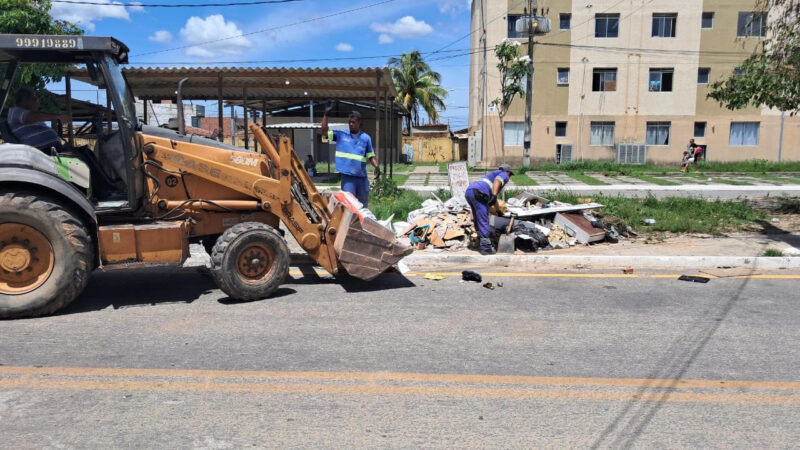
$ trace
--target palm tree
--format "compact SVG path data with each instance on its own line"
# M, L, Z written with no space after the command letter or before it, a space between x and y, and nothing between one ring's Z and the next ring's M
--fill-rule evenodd
M430 121L439 122L439 111L444 111L446 107L443 100L447 97L448 92L440 86L442 76L437 72L433 71L422 57L419 51L413 51L409 53L403 53L399 58L393 57L389 59L388 63L391 68L391 73L397 92L396 102L404 106L412 114L407 123L409 131L412 125L418 126L420 122L420 107L426 112Z

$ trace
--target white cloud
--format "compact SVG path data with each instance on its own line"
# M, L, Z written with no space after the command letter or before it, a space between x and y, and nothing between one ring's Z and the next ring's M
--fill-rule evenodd
M180 31L180 36L185 43L192 46L186 50L186 55L204 58L212 58L219 55L239 55L246 49L252 46L252 42L245 37L241 36L242 32L234 22L225 20L221 14L209 15L204 19L194 16L188 19L185 26ZM204 44L210 41L218 41Z
M419 21L411 16L405 16L392 23L379 23L375 22L371 24L370 28L376 32L399 38L411 38L423 36L432 33L433 29L430 25L423 21Z
M160 30L153 33L148 39L153 42L162 43L170 43L172 40L172 35L169 31L165 30Z
M446 14L453 14L453 15L466 11L470 10L471 6L471 0L439 0L439 9L441 13Z
M394 42L394 40L390 35L386 34L380 34L378 41L381 44L389 44Z
M343 52L350 52L354 50L354 48L351 44L345 43L340 43L334 48L338 51Z
M96 28L94 22L100 20L107 18L130 20L129 12L138 12L144 9L140 6L136 6L129 8L114 5L122 5L122 3L116 1L102 0L93 0L93 4L81 4L53 3L50 14L53 18L68 21L82 28L86 31L91 32Z

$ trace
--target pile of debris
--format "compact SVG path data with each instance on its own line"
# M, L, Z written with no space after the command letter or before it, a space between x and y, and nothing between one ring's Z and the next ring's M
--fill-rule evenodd
M603 242L617 243L620 238L636 235L631 229L617 219L605 221L603 216L595 210L603 206L588 199L577 205L549 200L531 193L522 193L504 203L500 201L493 207L490 222L499 253L512 253L517 250L533 252L543 249L564 249L580 244ZM477 243L477 235L468 204L454 198L444 202L436 198L424 201L421 208L410 213L406 222L394 222L393 227L399 239L419 250L431 248L435 251L453 251L462 250Z
M392 225L399 240L408 239L408 244L420 250L430 247L437 249L446 249L452 251L462 250L466 248L475 231L469 206L454 197L444 203L434 195L434 199L425 200L420 209L410 212L406 222L396 222Z

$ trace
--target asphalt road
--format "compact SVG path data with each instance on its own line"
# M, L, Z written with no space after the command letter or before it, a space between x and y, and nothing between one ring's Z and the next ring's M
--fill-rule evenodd
M800 275L762 278L720 278L701 285L642 273L625 279L617 274L487 275L488 281L504 283L493 291L452 277L433 282L418 276L385 275L374 282L339 281L298 273L269 300L243 303L227 300L206 276L192 269L96 273L86 293L63 313L52 317L0 322L0 436L4 448L291 448L436 447L440 448L629 447L788 448L800 443L800 312L797 291Z

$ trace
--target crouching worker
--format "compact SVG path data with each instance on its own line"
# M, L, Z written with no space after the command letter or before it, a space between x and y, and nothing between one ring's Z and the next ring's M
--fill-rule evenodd
M473 219L480 241L480 253L483 255L490 255L496 253L492 245L490 237L489 211L490 207L496 203L498 195L509 181L510 177L513 173L510 165L504 163L499 166L498 170L493 171L485 175L480 179L470 184L467 189L465 195L467 201L472 211Z

